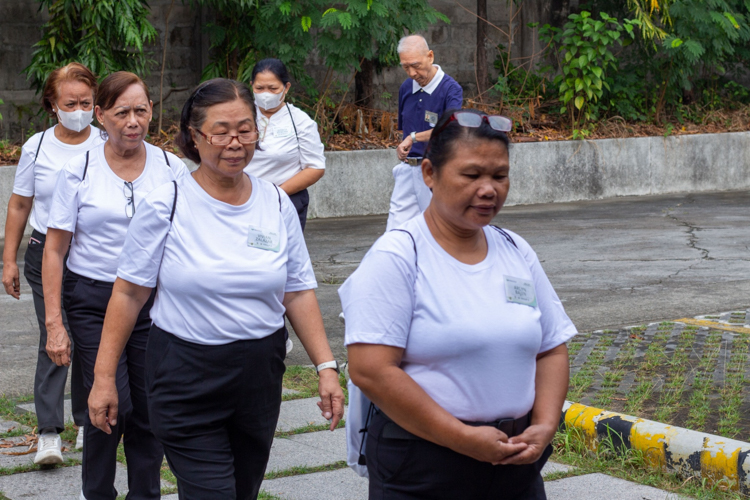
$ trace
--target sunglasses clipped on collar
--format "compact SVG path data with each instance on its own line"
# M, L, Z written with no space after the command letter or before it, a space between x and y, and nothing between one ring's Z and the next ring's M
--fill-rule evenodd
M486 122L492 129L503 132L508 132L512 130L513 122L509 118L499 115L494 115L478 114L466 111L458 111L453 113L447 121L438 129L433 133L433 137L441 132L453 121L457 121L460 126L473 128L477 128L481 126L482 122Z

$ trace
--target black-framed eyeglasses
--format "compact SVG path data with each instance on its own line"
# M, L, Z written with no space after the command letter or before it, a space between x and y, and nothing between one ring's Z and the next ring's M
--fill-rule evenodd
M125 213L128 218L132 218L135 213L135 208L134 191L132 182L124 181L123 192L124 196L126 197L127 203L125 207Z
M503 132L510 132L513 127L513 122L509 118L499 115L490 115L473 113L468 111L455 111L449 118L440 128L433 132L433 137L443 131L451 122L456 121L463 127L479 128L483 122L487 122L489 126L495 130Z
M255 144L259 139L259 134L257 130L249 132L243 132L237 135L222 134L218 135L208 135L199 130L200 129L192 128L207 140L206 141L210 144L216 146L226 146L230 144L233 139L237 138L238 142L243 145Z

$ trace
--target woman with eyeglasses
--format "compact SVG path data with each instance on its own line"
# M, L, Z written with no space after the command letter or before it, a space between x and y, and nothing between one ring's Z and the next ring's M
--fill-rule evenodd
M339 292L345 314L350 378L374 404L367 432L365 453L371 499L430 499L479 498L546 499L540 470L548 458L568 386L568 356L565 342L577 333L530 246L519 235L489 225L505 202L509 188L508 119L471 110L444 112L430 139L422 165L423 178L434 194L426 212L380 237Z
M40 338L34 384L34 401L38 423L39 442L34 460L36 464L58 464L63 462L60 434L64 429L64 394L69 364L58 365L53 362L56 350L61 348L70 353L70 343L67 333L59 339L48 338L45 322L44 291L42 281L42 257L46 239L48 217L57 176L65 163L73 157L99 145L104 142L96 128L90 126L97 87L97 78L86 66L74 62L51 72L44 86L42 104L45 111L58 120L55 125L31 137L23 146L8 207L5 234L2 280L7 294L20 300L20 278L16 261L19 247L28 221L33 229L24 257L24 275L32 290L33 300L40 331ZM80 448L82 444L87 393L83 388L79 359L73 356L71 372L71 398L74 421L80 428L75 448ZM65 323L64 312L60 312Z
M129 226L147 194L161 185L183 177L189 170L177 156L144 142L152 114L152 105L146 85L137 75L126 72L115 72L100 83L94 111L106 134L106 142L70 160L59 174L48 221L47 243L44 251L42 279L45 289L46 325L50 339L59 339L60 350L55 351L55 363L61 366L70 363L61 313L61 293L77 355L81 362L85 389L90 390L94 382L94 368L100 345L103 321L116 277L118 263ZM153 301L151 297L135 312L134 320L128 326L132 333L122 356L118 356L113 377L121 410L119 419L108 434L94 427L88 414L84 425L83 482L81 498L114 499L118 496L114 486L117 448L124 431L124 447L128 465L130 497L160 499L160 469L163 457L162 448L151 431L148 418L144 380L145 347L151 322L149 312ZM69 246L68 271L63 279L63 259Z
M252 86L260 136L260 148L245 169L247 173L268 181L274 183L288 194L297 212L303 232L305 228L309 201L308 188L322 178L325 172L325 164L324 147L321 141L317 125L306 113L285 100L291 86L291 80L286 67L280 59L268 58L257 62L252 71Z
M317 285L296 211L287 194L275 185L243 172L259 146L253 95L245 84L225 79L213 79L199 85L183 107L177 144L187 157L201 164L195 172L155 190L144 200L131 223L119 263L115 285L105 319L94 385L88 402L93 424L110 433L120 411L115 383L116 363L127 344L136 316L158 284L146 356L146 382L150 421L177 481L181 499L256 499L265 470L281 406L282 376L285 370L284 315L288 317L319 374L320 407L332 431L343 416L344 395L338 380L338 367L329 347L314 290Z

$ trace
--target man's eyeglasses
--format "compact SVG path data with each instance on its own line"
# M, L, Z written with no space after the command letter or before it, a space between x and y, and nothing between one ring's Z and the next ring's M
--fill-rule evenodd
M249 132L243 132L237 135L219 134L221 135L208 135L199 130L194 128L194 130L204 137L209 144L216 146L226 146L230 144L235 137L241 145L247 145L257 143L260 135L257 130Z
M466 111L457 111L451 115L449 119L438 129L432 135L433 137L443 131L451 122L456 121L463 127L479 128L483 122L487 122L489 126L495 130L503 132L508 132L512 130L513 122L509 118L499 115L494 115L478 114Z
M129 218L133 218L135 211L134 191L133 187L132 182L124 181L123 193L126 198L127 202L125 209L126 216Z

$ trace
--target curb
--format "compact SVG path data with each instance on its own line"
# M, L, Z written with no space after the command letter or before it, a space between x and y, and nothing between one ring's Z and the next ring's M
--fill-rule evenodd
M603 439L611 438L616 449L633 449L642 451L645 459L652 467L666 468L685 478L696 476L711 485L724 481L729 483L731 489L745 495L750 494L750 444L723 437L690 430L657 422L566 401L562 409L561 427L577 428L584 432L587 447L593 451Z

